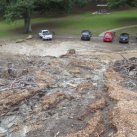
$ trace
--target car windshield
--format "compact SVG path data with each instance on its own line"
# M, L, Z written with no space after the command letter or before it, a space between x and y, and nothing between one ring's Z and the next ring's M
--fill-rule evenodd
M90 35L89 32L83 32L82 35Z
M126 33L123 33L122 32L121 37L127 37L130 36Z
M43 35L49 35L51 33L48 31L43 31Z
M113 36L112 35L108 33L104 35L106 36L105 37L109 38Z

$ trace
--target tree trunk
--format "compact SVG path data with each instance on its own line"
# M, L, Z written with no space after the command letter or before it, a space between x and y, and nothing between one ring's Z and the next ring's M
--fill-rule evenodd
M31 23L31 17L29 9L28 11L27 9L26 14L24 17L24 29L25 33L27 33L32 32Z

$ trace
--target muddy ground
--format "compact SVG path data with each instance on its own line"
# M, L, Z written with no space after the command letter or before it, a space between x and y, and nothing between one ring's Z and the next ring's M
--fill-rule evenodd
M59 37L59 35L57 39L56 37L53 41L42 41L42 40L37 38L37 37L31 40L20 39L10 40L0 40L0 53L14 54L30 56L54 56L58 57L61 55L66 53L68 49L73 49L77 50L77 53L82 54L94 53L101 52L106 52L110 53L117 52L115 53L122 52L131 51L131 52L137 49L137 41L135 38L131 39L130 40L129 44L119 44L117 39L112 43L106 43L102 42L102 38L96 37L98 38L92 38L91 41L80 41L80 39L78 37L74 38L74 36L69 38L63 37ZM20 41L25 40L22 42Z
M2 44L0 48L1 52L0 59L0 137L136 137L137 135L137 57L136 43L131 43L127 45L123 45L107 43L84 42L80 42L77 40L69 41L71 40L62 40L49 42L39 42L39 40L31 40L23 43L7 42ZM69 49L76 49L74 50L68 50Z

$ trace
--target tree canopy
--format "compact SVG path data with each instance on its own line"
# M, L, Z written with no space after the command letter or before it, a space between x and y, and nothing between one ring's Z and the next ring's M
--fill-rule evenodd
M52 11L56 9L57 8L61 10L68 11L70 11L75 3L76 3L82 6L83 5L88 1L86 0L0 0L1 5L0 6L0 11L3 15L7 22L12 22L16 20L17 19L23 18L24 20L24 30L26 33L31 32L31 16L34 10L36 12L45 11L43 12L47 11L52 10Z
M108 0L108 5L112 8L122 7L126 6L137 7L137 0Z

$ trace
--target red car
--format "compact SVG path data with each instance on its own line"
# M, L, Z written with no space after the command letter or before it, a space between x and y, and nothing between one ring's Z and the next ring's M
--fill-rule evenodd
M114 38L114 32L107 32L104 34L103 41L106 42L112 42Z

